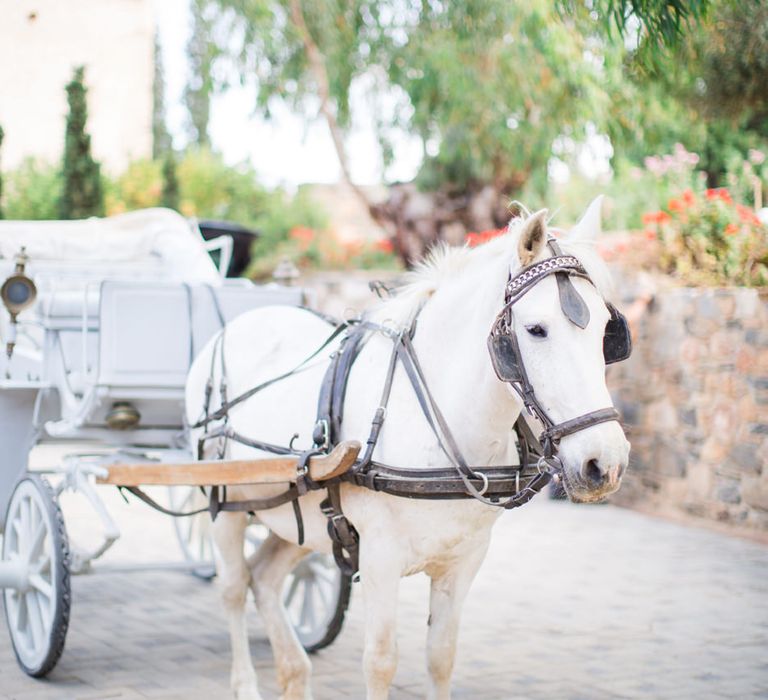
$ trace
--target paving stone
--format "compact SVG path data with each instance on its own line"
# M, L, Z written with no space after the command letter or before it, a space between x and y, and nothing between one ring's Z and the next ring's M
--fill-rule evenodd
M540 699L553 700L592 700L768 697L768 605L768 546L663 521L611 506L579 506L540 498L522 509L503 515L497 523L490 551L466 602L454 675L454 698L478 700ZM75 577L72 621L64 655L48 681L30 680L17 669L6 633L0 631L0 700L148 699L159 700L225 700L229 699L229 640L215 585L178 572L148 572ZM365 698L361 667L363 623L362 594L356 584L344 631L333 645L313 656L315 700ZM426 690L425 649L428 579L417 576L402 581L398 619L399 664L390 699L423 698ZM176 556L174 536L167 520L117 501L107 504L125 534L106 559L113 564L140 562L142 547L152 562ZM250 610L251 650L265 700L279 697L271 652L257 614ZM67 510L76 530L94 527L81 512Z

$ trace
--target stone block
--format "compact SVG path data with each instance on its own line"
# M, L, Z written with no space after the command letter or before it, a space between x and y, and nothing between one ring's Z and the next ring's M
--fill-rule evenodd
M745 443L738 443L732 447L728 454L727 461L738 469L741 473L758 474L761 472L761 461L758 455L757 446Z
M755 477L743 477L741 487L741 496L744 502L751 507L759 509L768 512L768 480Z
M689 464L686 482L688 486L689 500L703 500L708 498L711 492L713 475L708 466L701 462Z
M693 427L697 427L697 413L695 408L687 407L684 406L680 408L678 412L680 421L685 425Z
M728 446L719 435L710 435L702 447L701 456L701 460L714 464L718 464L724 461L728 452Z
M715 487L715 496L716 500L722 503L733 504L737 504L741 502L740 485L740 481L736 479L719 476L716 480Z

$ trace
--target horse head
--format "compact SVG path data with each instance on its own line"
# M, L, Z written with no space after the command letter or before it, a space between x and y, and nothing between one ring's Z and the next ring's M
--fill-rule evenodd
M573 501L596 501L617 490L627 465L630 446L620 425L606 383L606 363L626 358L631 346L625 319L606 300L601 292L602 280L608 276L604 265L589 248L600 230L600 197L590 205L578 224L563 237L555 240L547 229L546 210L510 225L510 231L518 233L516 249L511 261L504 309L497 318L488 343L499 378L510 383L525 404L544 424L544 446L561 465L564 487Z

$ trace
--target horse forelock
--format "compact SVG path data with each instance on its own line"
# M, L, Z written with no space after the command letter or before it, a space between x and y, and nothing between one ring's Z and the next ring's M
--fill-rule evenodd
M523 223L527 220L528 216L511 219L507 232L475 248L452 246L442 242L432 248L425 258L406 274L404 283L395 297L383 301L372 310L373 318L380 321L385 319L400 323L407 323L439 288L447 283L464 281L473 293L489 284L503 285L511 265L517 265L516 254L517 244ZM584 266L598 291L606 299L611 299L613 288L610 273L606 264L599 255L593 241L571 241L564 237L557 239L564 253L575 256ZM541 259L552 256L548 247Z

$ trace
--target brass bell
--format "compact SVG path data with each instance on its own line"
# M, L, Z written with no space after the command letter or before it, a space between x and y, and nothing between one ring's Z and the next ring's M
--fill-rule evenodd
M129 402L115 402L106 416L106 422L108 427L115 430L129 430L135 428L140 422L141 416L138 410Z

